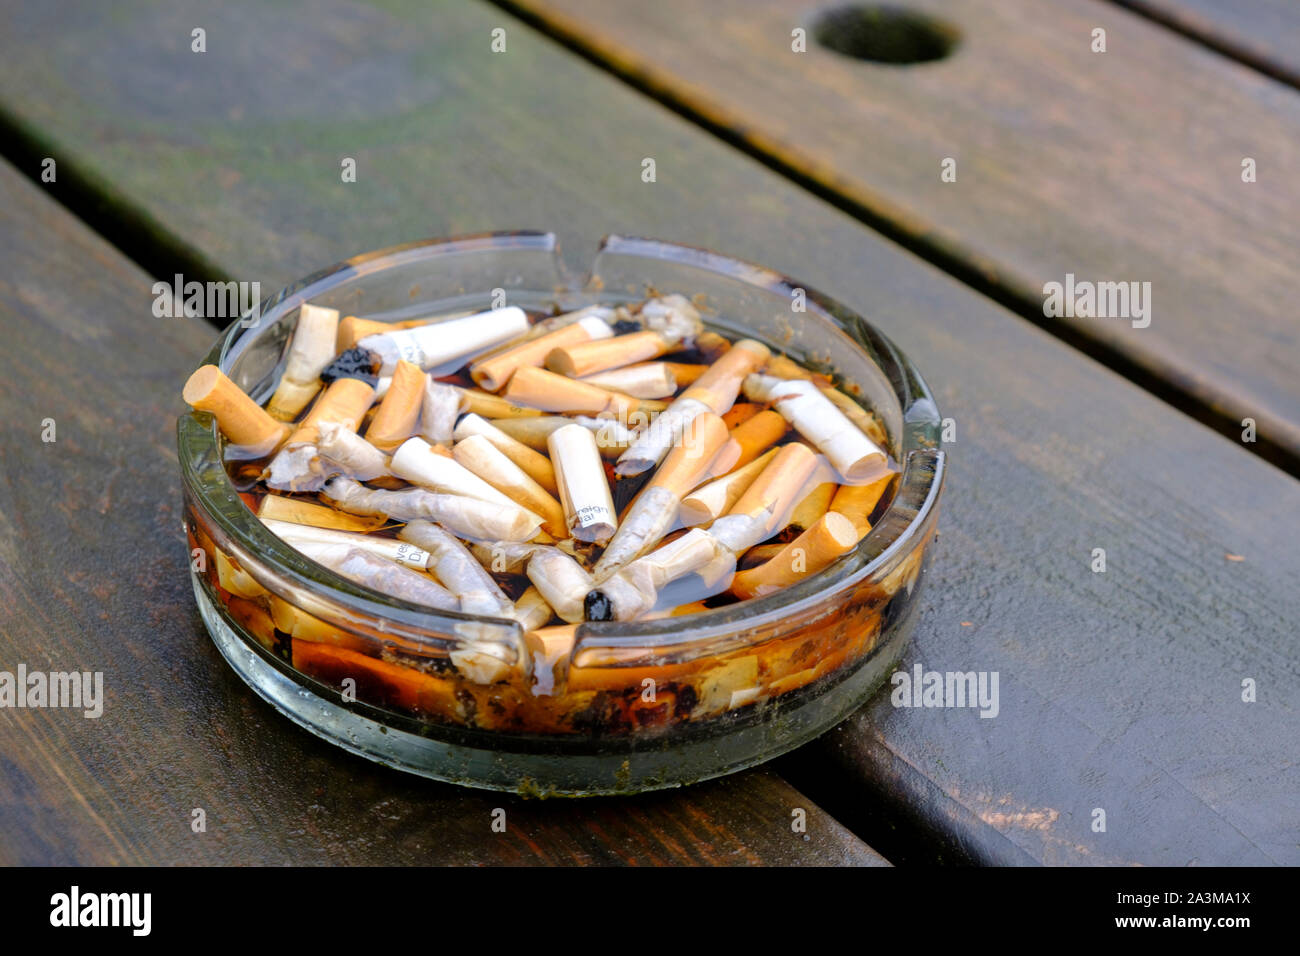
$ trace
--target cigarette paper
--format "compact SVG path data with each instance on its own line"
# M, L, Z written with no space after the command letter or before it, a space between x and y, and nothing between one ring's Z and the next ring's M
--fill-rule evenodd
M555 348L546 355L545 364L551 371L573 377L582 377L651 360L678 348L680 343L666 338L658 332L648 330L618 336L601 341L587 342Z
M689 388L677 397L619 458L616 468L619 475L635 475L657 465L680 436L681 432L694 417L706 411L721 415L728 411L734 403L744 378L768 358L770 350L760 342L747 339L738 342L726 352Z
M603 597L612 620L634 620L654 609L660 590L672 581L707 568L721 560L734 568L735 555L727 552L709 532L702 529L693 529L687 534L632 562L594 587L593 592ZM603 602L592 600L592 607L598 607Z
M415 433L429 376L417 366L404 360L398 362L394 370L391 383L366 432L366 440L379 449L390 453L398 446Z
M222 433L232 445L239 446L242 458L260 458L270 454L283 444L291 432L287 425L277 421L260 407L214 365L205 365L196 370L187 381L183 390L183 399L195 409L213 414Z
M769 402L812 444L819 449L849 483L862 483L875 478L888 469L888 459L884 452L811 382L780 379L755 373L745 380L745 392L752 400Z
M438 320L436 317L430 317L391 322L361 318L354 316L346 316L339 323L335 347L335 355L356 346L360 340L370 335L379 334L426 325ZM450 318L455 316L447 316L443 318Z
M569 623L577 623L584 620L584 602L593 582L587 571L573 558L556 548L543 546L537 550L529 560L527 566L528 578L559 617Z
M584 426L573 424L558 429L549 436L548 445L558 484L569 532L578 540L604 544L616 530L617 520L610 490L594 434Z
M294 542L294 547L303 552L306 556L354 582L400 599L442 610L457 610L459 605L455 596L426 575L364 550L349 545L301 540Z
M767 410L758 413L736 427L730 435L742 446L738 464L742 466L749 463L775 444L789 430L789 425L783 416L778 412Z
M495 581L458 538L429 521L412 521L398 531L399 539L427 552L429 569L447 589L457 596L463 613L495 617L513 617L514 606Z
M601 388L644 399L656 399L673 395L678 386L674 375L667 363L645 363L612 370L584 377L582 381Z
M650 482L636 499L594 569L594 576L598 582L649 550L662 539L677 518L681 498L709 473L719 455L724 453L726 460L721 466L730 468L739 450L730 443L728 430L720 417L710 412L697 416L686 430L679 445L670 452Z
M543 530L557 537L565 537L567 533L565 512L560 503L483 435L471 435L457 442L452 450L455 461L502 493L507 499L543 518Z
M509 459L552 496L559 495L553 465L546 456L514 438L481 416L472 413L465 416L455 427L452 437L458 442L473 436L481 436L490 442ZM541 447L545 448L546 436L542 436ZM544 419L532 419L529 421L540 421Z
M422 401L420 419L420 435L432 444L450 445L453 440L455 425L463 406L463 395L455 388L436 381L426 376Z
M547 624L555 614L552 608L535 586L529 586L514 604L514 609L511 615L527 633Z
M513 505L507 507L473 498L431 492L421 488L410 488L397 491L370 489L351 479L339 477L331 479L325 483L321 493L344 509L359 514L382 515L402 522L423 519L436 522L458 536L483 541L529 541L539 532L541 519L526 510Z
M734 555L740 554L767 538L784 526L791 511L817 472L818 458L808 447L797 442L781 447L728 513L714 522L709 532Z
M469 545L470 552L486 570L492 573L522 573L527 562L543 545L522 541L476 541Z
M511 402L545 411L575 414L600 415L604 414L625 418L638 411L649 412L663 410L664 403L634 397L605 389L534 367L522 367L515 372L505 390L504 397Z
M440 493L468 497L508 507L514 507L516 503L452 458L439 454L423 439L411 438L401 445L393 455L391 465L392 473L410 482Z
M539 337L518 344L477 362L470 369L470 376L480 387L492 392L499 391L518 368L526 366L541 366L550 352L555 349L613 337L613 331L607 322L596 316L586 316Z
M296 548L302 543L344 545L362 550L408 567L424 570L429 566L430 556L427 551L402 541L376 536L316 527L263 518L262 523L272 532Z
M267 406L268 413L281 421L293 421L321 388L320 375L336 354L335 346L339 317L337 310L303 303L300 309L288 353L284 372L275 392Z
M491 420L502 419L533 418L542 416L542 412L535 408L526 408L516 405L504 397L473 389L462 389L453 385L461 396L463 409Z
M871 529L870 516L893 480L895 473L891 472L865 485L841 485L829 505L830 510L843 515L852 522L860 538L866 535Z
M715 520L728 512L776 454L777 449L771 449L752 462L704 485L683 498L679 512L679 519L688 526L703 524Z
M319 440L317 446L319 456L335 468L329 469L334 474L343 474L361 481L368 481L392 474L389 467L389 457L369 442L341 424L326 421L319 426Z
M824 569L855 546L859 540L854 524L842 515L832 512L827 512L767 562L749 570L737 573L731 583L731 593L742 599L760 597L789 586Z
M358 343L358 347L376 353L381 361L380 374L391 374L400 360L408 361L422 369L430 369L469 355L524 333L528 328L528 320L523 310L517 307L506 307L446 321L365 336Z
M261 499L257 513L258 517L317 527L364 533L377 529L385 523L383 517L365 517L351 514L329 507L300 499L268 494Z

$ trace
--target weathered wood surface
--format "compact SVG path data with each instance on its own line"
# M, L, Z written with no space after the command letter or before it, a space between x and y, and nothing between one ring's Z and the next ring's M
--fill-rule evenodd
M507 6L531 11L551 30L616 70L851 204L908 242L1019 304L1023 313L1085 345L1230 432L1247 416L1257 421L1262 441L1255 448L1300 470L1300 391L1295 386L1300 337L1292 303L1300 296L1300 180L1290 172L1300 166L1300 94L1119 7L1087 0L972 0L963 4L910 0L896 6L935 14L962 34L956 52L947 59L902 68L850 58L818 46L811 8L791 0L722 0L718 3L569 0L512 0ZM1068 273L1080 280L1150 282L1150 327L1136 328L1125 318L1045 318L1044 284L1065 281ZM792 29L807 28L807 53L792 53ZM1094 28L1106 30L1106 53L1090 51ZM941 182L941 162L956 160L956 182ZM1257 182L1242 182L1245 157L1256 160Z
M1300 6L1292 0L1232 0L1231 4L1218 0L1111 0L1173 28L1247 64L1293 85L1300 86Z
M550 227L582 249L612 229L705 245L773 266L858 306L916 359L957 428L939 544L908 666L1000 672L1001 709L995 720L964 710L892 709L886 695L810 752L815 767L851 770L827 791L894 823L911 819L934 832L942 859L993 861L1204 863L1296 862L1300 674L1293 655L1300 485L1280 472L643 98L493 8L457 3L429 16L423 5L224 5L220 8L121 4L106 18L60 16L57 3L25 16L26 47L0 39L0 104L57 154L112 187L117 209L199 249L233 278L282 282L359 251L421 236L491 228ZM246 70L276 50L289 51L283 74L254 83ZM188 60L188 28L208 23L208 60ZM158 571L179 601L184 577L180 554ZM200 640L195 623L163 622L175 642ZM358 156L358 183L339 183L339 156ZM641 158L658 156L657 183L641 182ZM507 29L508 53L489 53L491 29ZM1244 677L1259 681L1258 703L1240 701ZM170 442L161 412L142 430ZM1107 550L1108 572L1089 570L1093 548ZM411 785L385 774L372 795ZM183 372L158 373L159 388L177 389ZM1093 833L1091 811L1106 809L1107 832ZM340 61L359 88L340 93ZM171 79L164 91L153 88L160 69Z
M7 266L0 280L0 402L6 410L0 430L0 671L102 671L106 700L99 719L63 709L0 709L0 864L248 863L275 864L884 864L882 858L773 773L759 770L696 788L619 801L531 801L423 781L347 755L292 725L253 694L226 665L201 626L189 584L173 438L177 388L210 346L213 330L198 320L154 318L150 278L8 166L0 164L0 254ZM807 810L807 834L792 832L792 811ZM506 809L506 832L492 831L492 810ZM190 828L195 807L206 813L206 833ZM41 441L44 420L55 420L55 442Z

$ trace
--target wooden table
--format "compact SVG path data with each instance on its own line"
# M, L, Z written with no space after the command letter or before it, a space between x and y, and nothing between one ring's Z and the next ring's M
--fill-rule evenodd
M1194 38L1105 3L1061 3L1027 17L1014 0L972 2L958 55L923 68L867 65L818 49L777 57L807 9L768 2L700 24L693 4L472 3L124 3L111 8L49 3L9 11L0 38L0 107L13 166L0 167L1 320L0 667L104 670L108 701L99 721L55 710L0 710L0 862L879 864L896 862L1252 864L1300 861L1297 746L1300 488L1290 468L1300 421L1291 297L1296 281L1295 161L1300 93L1255 68L1205 51ZM623 800L533 802L420 782L340 753L286 723L231 674L204 634L187 587L172 432L182 383L216 333L198 320L152 317L154 278L259 280L268 290L356 252L427 236L510 228L555 229L576 264L605 232L655 235L770 264L860 308L919 363L956 430L940 540L907 668L998 671L1000 713L894 708L885 692L826 737L762 769L686 790ZM1152 326L1049 321L1031 308L1035 286L1068 270L1084 278L1150 278L1157 288ZM1093 21L1111 27L1106 71L1057 46ZM1260 164L1256 184L1208 171L1248 148ZM1249 411L1264 441L1246 446L1226 425ZM939 159L958 155L958 182L940 183ZM808 810L808 834L791 833L791 809ZM507 808L507 833L490 830L495 807ZM356 159L356 183L341 181L342 159ZM40 181L44 158L57 160L57 181ZM656 182L641 181L643 158L656 158ZM206 30L206 53L191 51L193 28ZM206 833L190 830L193 809L206 810ZM56 419L57 442L40 440L44 419ZM495 28L506 30L506 53L490 51ZM1107 571L1091 571L1094 548L1106 549Z

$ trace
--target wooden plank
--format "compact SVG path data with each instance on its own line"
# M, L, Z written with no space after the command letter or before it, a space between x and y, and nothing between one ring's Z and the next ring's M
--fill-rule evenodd
M842 749L868 731L846 729L809 752L814 764L854 771L833 785L848 802L930 827L950 858L998 861L1201 863L1299 862L1295 831L1298 672L1293 653L1300 560L1291 537L1300 511L1298 483L902 250L490 8L459 3L432 22L421 5L203 8L203 15L119 2L111 20L50 15L58 30L24 22L34 54L0 39L0 104L58 154L101 183L112 182L119 216L142 216L205 252L233 278L279 282L358 251L424 235L486 228L553 227L579 251L612 229L709 246L780 269L859 307L918 361L956 427L942 529L909 665L1000 672L1001 710L992 720L971 712L892 708L884 696L863 713L870 736L850 754ZM158 52L188 23L222 24L235 9L245 49L211 44L202 65ZM332 81L331 38L348 34L350 74L385 78L377 112L348 111ZM268 94L241 84L240 69L276 48L294 51L294 89ZM158 67L151 56L170 63L171 91L139 103ZM339 185L339 155L360 157L358 183ZM490 30L507 29L508 54L488 53ZM659 157L656 183L641 182L641 158ZM1106 834L1091 831L1091 812L1100 806L1109 814ZM1258 702L1242 703L1240 681L1259 681ZM1107 551L1109 571L1090 571L1092 549Z
M1256 420L1263 440L1253 448L1300 470L1300 391L1295 385L1300 339L1290 303L1300 295L1300 181L1288 172L1300 166L1300 95L1122 9L1090 0L976 0L956 6L935 0L911 0L894 6L929 12L955 27L962 39L951 58L905 68L855 59L819 47L809 7L791 0L637 3L588 0L512 0L507 6L528 11L554 32L631 79L853 207L892 234L1095 353L1231 434L1247 416ZM1043 287L1069 275L1091 282L1150 282L1151 325L1140 329L1124 318L1046 318ZM792 29L808 28L807 53L792 53ZM1107 30L1107 53L1090 52L1093 29ZM1244 157L1255 159L1258 182L1242 182ZM943 159L956 159L957 180L941 182Z
M0 708L0 864L258 863L263 864L885 864L881 857L774 774L760 770L685 791L619 801L532 801L422 781L345 754L293 726L253 694L226 665L200 625L188 581L173 438L178 386L211 344L212 329L198 320L153 318L150 311L152 280L6 164L0 164L0 253L7 265L0 286L0 399L6 411L0 445L7 480L0 484L0 669L102 671L106 701L98 719L70 710ZM807 810L807 836L791 831L792 809ZM491 830L493 808L506 808L506 833ZM206 833L190 828L194 808L205 810ZM45 419L54 419L55 442L41 441Z
M1217 0L1111 0L1196 39L1210 47L1294 86L1300 86L1300 8L1291 0L1237 0L1229 5Z

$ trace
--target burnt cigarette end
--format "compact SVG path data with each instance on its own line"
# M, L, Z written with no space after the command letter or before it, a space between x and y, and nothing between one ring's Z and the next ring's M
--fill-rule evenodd
M375 353L355 346L343 352L324 369L320 377L327 385L341 378L355 378L365 382L373 387L377 384L382 359Z
M616 335L624 335L642 331L643 327L639 322L629 319L621 319L611 324L611 327Z
M584 619L589 622L601 622L614 620L614 616L612 604L608 597L600 590L593 590L587 594L584 600Z

